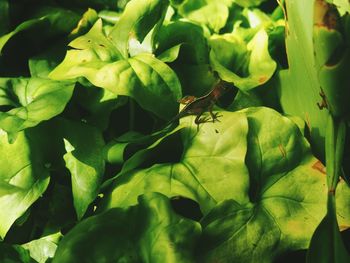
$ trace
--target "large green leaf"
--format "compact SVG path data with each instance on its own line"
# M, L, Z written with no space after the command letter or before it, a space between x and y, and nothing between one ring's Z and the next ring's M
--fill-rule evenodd
M74 87L74 83L70 82L66 82L54 81L46 79L36 78L0 78L0 106L6 107L4 111L0 111L0 128L9 133L15 133L38 124L43 121L48 120L61 113L70 99L72 95ZM7 107L9 110L5 111Z
M250 174L250 184L249 195L251 202L243 204L235 199L222 202L207 215L202 221L204 237L202 241L201 249L209 252L202 257L204 261L210 262L215 259L224 262L230 262L231 257L240 262L270 262L277 256L287 251L307 248L314 231L326 212L326 195L327 189L324 169L321 163L312 156L306 140L302 137L296 125L286 118L282 118L275 114L254 110L248 110L248 117L250 129L248 140L248 151L246 159ZM348 205L348 200L343 193L339 197L339 202ZM350 215L342 214L349 225ZM349 188L345 188L345 193L349 192Z
M47 187L49 182L49 174L44 161L40 147L40 141L32 140L23 132L20 132L16 140L13 144L9 144L7 138L6 133L2 132L0 136L0 168L0 205L2 209L0 211L0 237L4 238L12 224L43 194Z
M149 32L157 23L161 23L164 17L166 10L168 6L168 0L142 0L144 1L131 0L127 5L123 14L120 19L110 33L109 37L116 46L120 51L125 58L129 57L128 56L128 52L129 42L130 38L135 38L141 42Z
M276 62L271 57L268 50L268 36L265 30L261 28L250 41L246 44L243 39L236 34L231 33L222 35L213 35L210 40L210 45L212 49L210 52L210 59L213 69L217 71L219 75L223 80L234 83L241 90L246 91L265 83L271 78L276 68Z
M33 57L29 58L28 64L31 76L34 77L39 77L46 78L51 71L62 61L65 55L66 49L67 41L68 40L64 39L56 43ZM69 37L72 38L85 34L94 24L98 18L97 14L95 10L89 8L83 15L79 21L76 27L70 33Z
M114 207L125 207L136 204L138 195L152 191L156 191L171 197L179 195L196 201L207 216L203 221L204 231L203 246L201 260L220 260L227 262L237 261L242 262L268 262L277 255L288 250L307 248L313 232L326 212L326 179L320 162L312 156L308 143L303 137L299 129L291 120L268 108L253 108L238 112L222 112L221 123L206 123L201 126L198 133L192 118L184 118L183 122L189 122L192 127L183 130L184 150L180 163L168 164L156 164L149 168L131 171L115 179L112 191L105 196L104 209ZM350 188L342 188L342 194L339 193L338 203L342 206L348 206L349 202L346 197ZM343 224L349 226L350 222L349 210L342 209Z
M176 101L181 95L181 89L179 81L175 73L164 63L157 59L152 54L140 54L134 57L127 59L121 59L118 51L107 38L103 35L102 28L102 23L99 19L87 34L76 39L69 45L76 49L68 51L65 59L49 76L54 79L62 80L67 79L73 79L79 77L85 77L96 86L104 88L118 95L132 96L144 109L151 111L160 117L165 119L169 119L177 113L178 105Z
M137 206L125 208L115 208L83 221L71 230L63 239L60 243L53 261L54 263L61 262L67 263L72 262L150 262L159 263L167 262L171 263L180 262L193 262L193 251L196 240L200 233L200 225L196 222L185 219L179 216L172 211L169 200L164 196L158 193L152 193L140 197Z
M348 66L350 62L350 18L348 14L340 18L333 24L326 19L331 15L337 16L335 8L323 1L315 1L314 11L315 15L314 20L313 34L314 48L315 64L318 71L318 78L322 90L325 96L328 109L333 116L339 118L349 117L350 107L347 99L350 94L350 89L348 84L350 81Z
M104 142L101 132L95 128L82 123L78 123L70 121L62 120L56 124L62 129L66 153L63 157L72 177L72 188L74 201L74 205L78 219L82 218L91 202L97 197L104 172L104 157L102 153Z
M286 48L288 59L289 69L279 71L280 85L280 100L283 111L288 114L292 115L296 115L304 119L307 124L311 137L311 144L314 150L320 158L324 158L324 148L325 124L327 121L327 112L320 110L317 106L317 102L321 102L321 98L319 94L321 85L318 79L315 63L312 34L313 16L313 1L308 1L286 0L286 6L288 15L286 41Z

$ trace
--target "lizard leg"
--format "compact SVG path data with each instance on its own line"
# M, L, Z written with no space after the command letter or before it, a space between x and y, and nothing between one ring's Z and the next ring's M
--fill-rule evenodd
M195 123L197 126L197 132L199 129L199 124L204 123L209 121L209 118L207 117L202 117L201 119L201 117L203 113L204 112L202 112L198 114L195 119Z
M220 116L218 112L214 113L213 113L212 109L214 104L211 104L208 110L209 110L210 115L211 115L212 120L213 124L215 121L221 122L220 121L218 117L219 117L223 116L221 114Z
M209 118L207 117L201 117L203 113L201 113L197 115L195 121L195 122L197 125L201 123L205 123L209 121Z

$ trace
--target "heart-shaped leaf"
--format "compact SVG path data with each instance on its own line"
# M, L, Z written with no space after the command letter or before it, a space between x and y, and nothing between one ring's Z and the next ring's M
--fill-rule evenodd
M131 171L115 179L113 192L107 194L104 202L105 208L116 207L126 207L136 203L138 195L152 191L160 192L170 197L179 195L197 201L206 216L202 222L204 228L203 247L200 251L208 251L200 256L202 261L211 260L250 262L257 260L261 262L269 262L277 255L288 250L307 248L312 234L326 212L326 178L320 162L312 156L309 146L296 124L291 120L268 108L253 108L237 112L222 112L221 123L206 123L201 126L198 133L194 125L183 132L184 151L180 162L173 164L156 164L149 168ZM346 198L349 188L343 187L337 201L342 208L350 204ZM343 209L341 215L343 219L343 224L349 226L350 222L349 211ZM193 119L184 117L183 121L192 123Z

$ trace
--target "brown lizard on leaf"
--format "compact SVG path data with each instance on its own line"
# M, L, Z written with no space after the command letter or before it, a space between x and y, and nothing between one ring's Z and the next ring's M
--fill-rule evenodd
M220 80L213 88L209 93L201 97L187 96L179 100L179 102L187 105L168 123L171 123L180 118L191 115L196 115L195 122L197 125L197 131L200 123L204 123L209 121L208 117L201 117L203 113L209 111L211 118L213 122L218 121L218 117L221 117L216 113L212 112L213 107L218 100L228 89L228 83L222 80Z

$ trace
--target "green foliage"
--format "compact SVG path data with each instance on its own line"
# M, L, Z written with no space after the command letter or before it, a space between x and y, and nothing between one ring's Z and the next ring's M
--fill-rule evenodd
M24 79L26 78L0 78L1 106L9 107L11 109L5 112L0 112L0 128L9 133L15 133L23 130L29 127L35 126L41 122L52 118L62 112L73 94L74 83L70 82L59 82L46 79L34 78Z
M0 174L1 182L0 191L1 195L0 202L2 209L0 213L0 219L1 223L0 232L0 237L4 238L10 227L45 191L50 181L49 172L40 148L44 146L40 144L40 141L32 140L29 134L22 131L18 135L15 142L11 144L8 142L6 133L2 132L0 139L1 144L0 153L2 157L0 161L1 170Z
M338 177L349 178L347 163L349 152L346 147L349 125L349 21L349 4L345 1L314 1L287 0L279 6L275 0L169 0L139 0L123 1L101 0L77 1L56 0L14 1L0 1L0 262L279 262L280 257L297 250L307 250L307 262L348 262L348 253L340 231L350 228L350 188L346 181ZM199 120L204 122L197 125L193 116L176 117L180 110L186 113L208 111L214 102L213 113L218 121L212 121L210 113L204 112ZM217 89L209 93L219 80L225 81L226 92L217 100ZM188 106L179 107L179 100L184 94L187 99L200 98ZM327 106L322 112L317 105Z
M91 261L96 262L109 262L113 261L126 262L193 262L193 246L200 233L200 227L199 223L183 218L174 213L167 198L158 193L144 195L139 197L138 205L124 209L118 208L112 209L83 221L64 237L58 249L53 262L87 262ZM124 227L129 224L133 227ZM118 249L114 249L117 244Z
M122 174L114 180L111 193L105 196L104 210L116 207L126 207L136 204L138 196L150 192L159 192L169 197L180 196L195 200L200 206L203 213L207 214L201 222L204 231L200 251L204 251L201 261L219 259L227 263L231 257L245 263L253 261L269 262L277 255L287 250L307 248L313 232L325 213L326 194L325 177L315 166L319 162L311 154L309 147L296 125L290 120L267 108L253 108L245 111L235 113L223 112L222 123L216 124L207 124L197 133L195 127L182 130L184 141L184 150L180 163L164 164L156 164L146 169L138 169ZM339 204L348 203L343 191L338 200ZM182 120L190 126L193 121L190 117ZM237 248L232 252L231 247Z
M21 246L30 252L30 256L35 260L40 263L42 263L46 262L48 258L53 258L57 248L57 244L59 241L62 235L61 233L56 233L51 235L43 237L39 239L33 240Z
M244 91L249 90L265 83L271 78L276 68L276 63L270 56L268 50L268 35L264 30L260 30L256 34L247 44L235 34L227 34L219 36L215 35L211 37L210 42L212 49L210 53L210 57L213 69L218 71L220 77L226 81L234 83L239 88Z
M102 21L98 20L92 28L87 34L76 39L69 45L76 49L68 51L64 61L50 73L50 77L57 80L73 79L79 77L86 77L92 84L106 89L117 95L129 96L135 99L141 106L163 118L169 118L176 113L176 99L181 96L180 84L176 76L168 66L150 54L140 54L128 59L123 59L119 51L107 37L103 35Z

